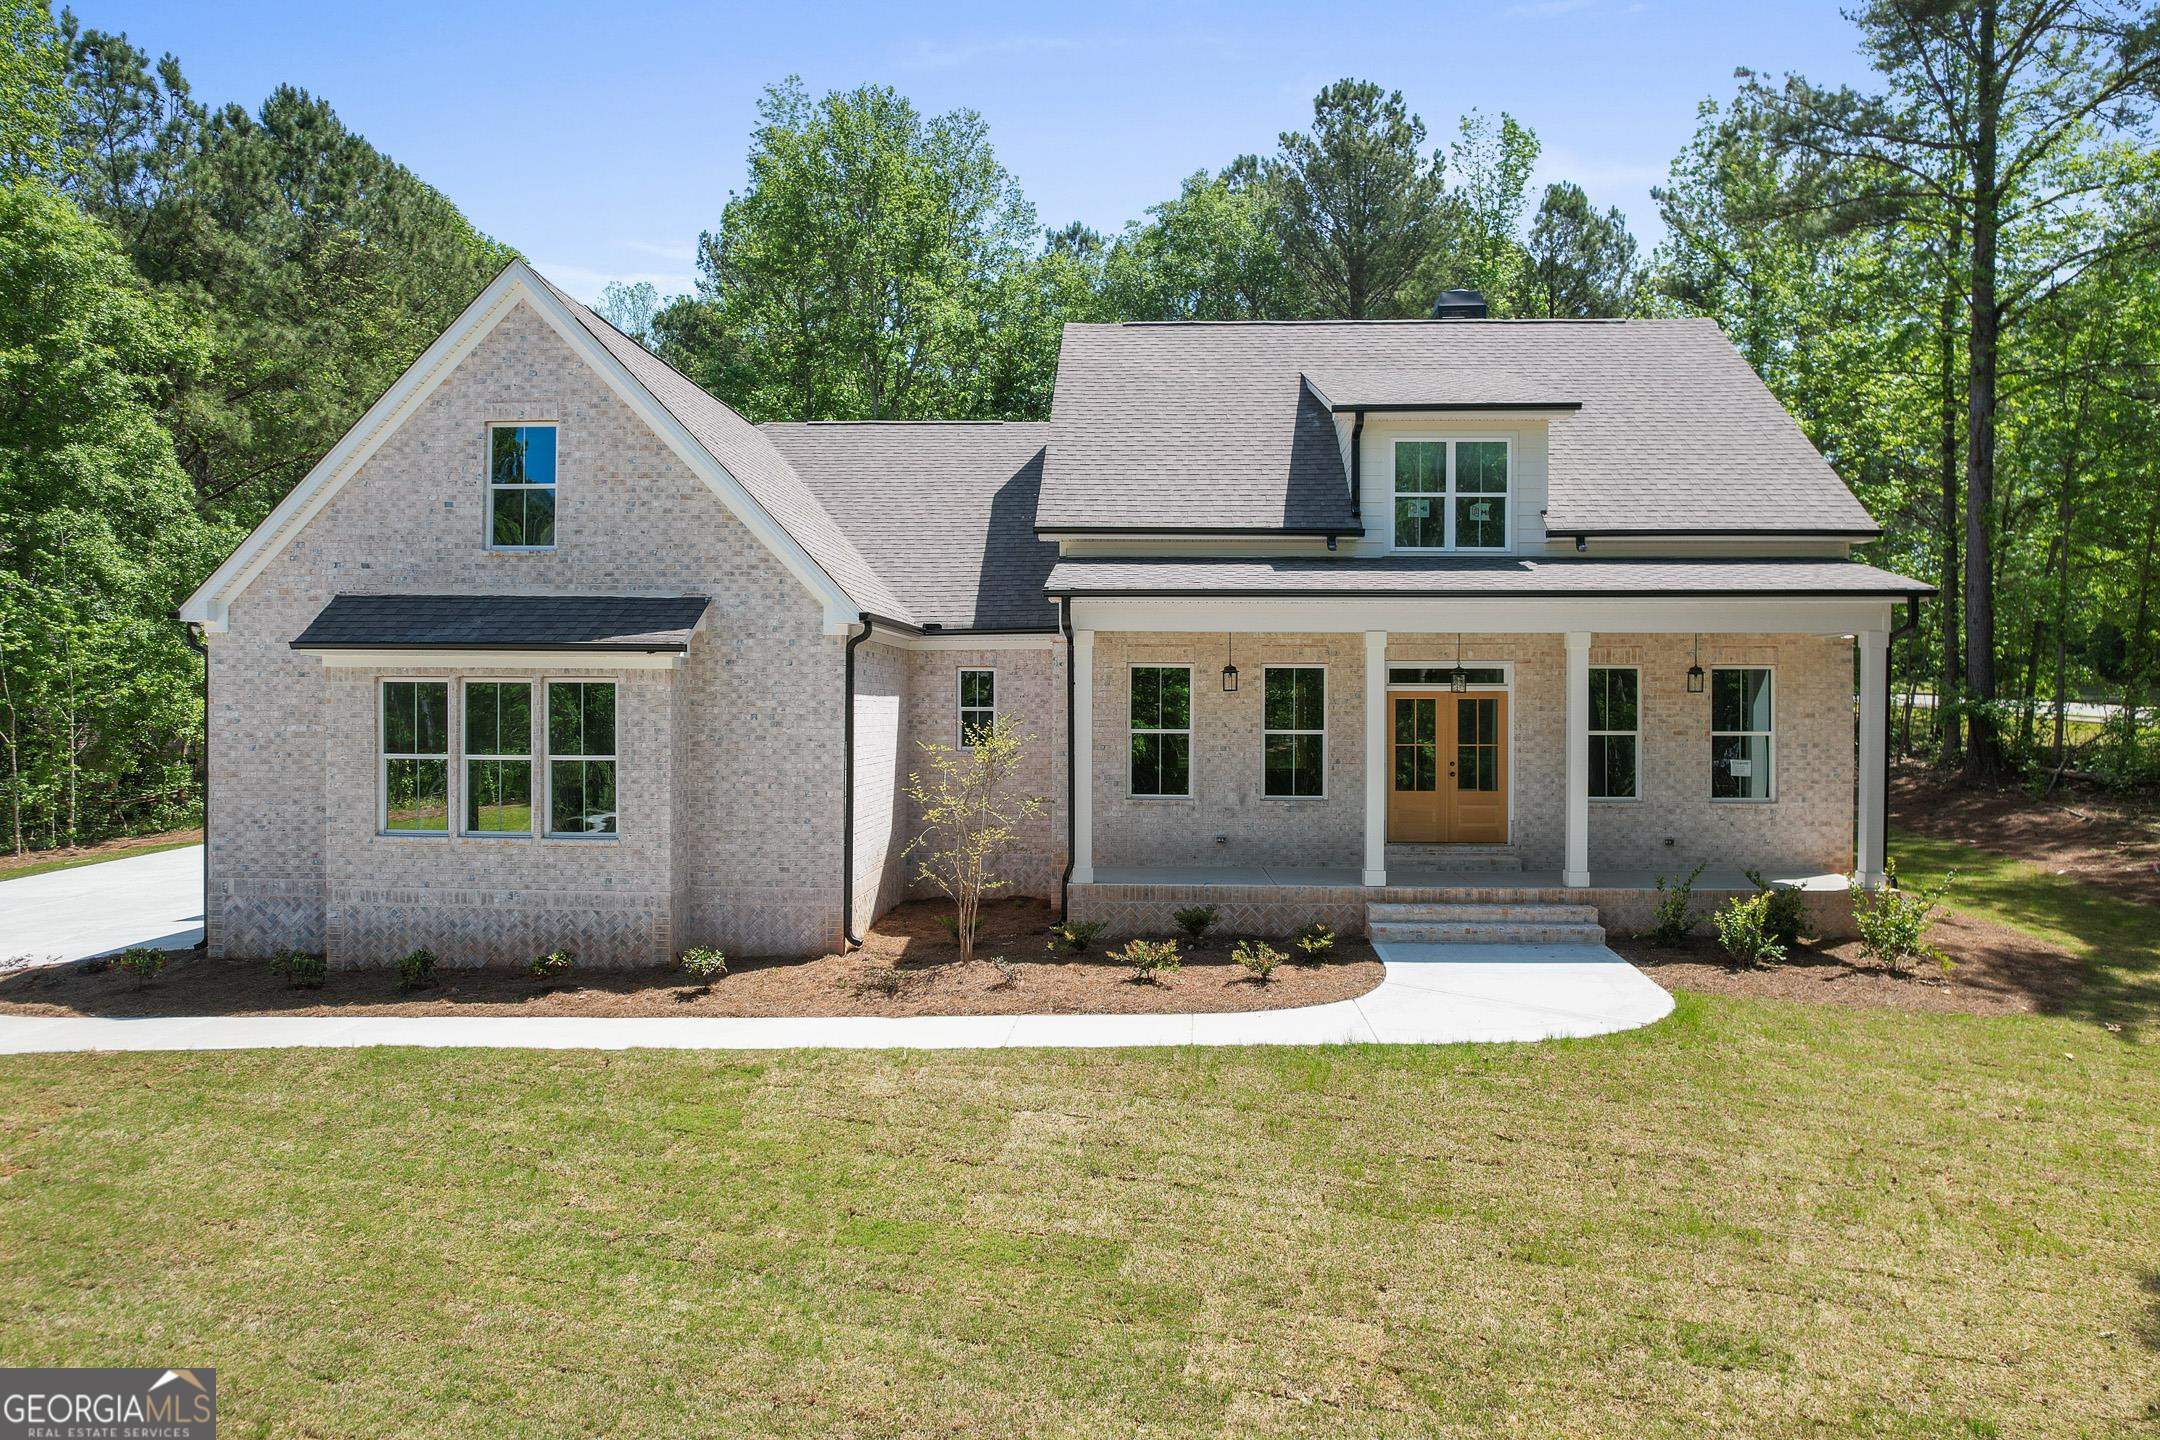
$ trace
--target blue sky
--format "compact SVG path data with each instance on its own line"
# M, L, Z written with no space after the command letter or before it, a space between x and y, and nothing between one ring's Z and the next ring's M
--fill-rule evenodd
M126 31L145 50L176 52L201 99L256 104L277 82L294 82L328 99L348 124L451 196L484 230L519 249L566 288L589 299L610 278L651 280L667 292L689 287L694 243L739 183L756 100L763 86L795 72L814 90L889 82L930 112L968 105L987 118L996 150L1050 226L1078 218L1108 233L1175 191L1181 176L1272 145L1278 132L1306 124L1315 90L1347 74L1398 87L1439 138L1470 108L1512 112L1545 142L1538 180L1576 179L1599 206L1620 205L1647 246L1657 232L1648 192L1693 130L1698 101L1732 94L1735 65L1857 82L1865 76L1835 1L1715 4L1649 0L1495 0L1474 4L1250 4L902 5L854 3L728 5L378 0L350 5L259 0L73 0L85 25Z

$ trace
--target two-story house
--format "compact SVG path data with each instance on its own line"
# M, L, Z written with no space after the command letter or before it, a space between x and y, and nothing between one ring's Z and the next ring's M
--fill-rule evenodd
M1160 929L1177 906L1212 899L1240 929L1374 922L1488 936L1525 917L1640 924L1656 878L1709 864L1708 886L1738 889L1743 866L1807 887L1834 929L1848 883L1881 884L1888 644L1928 587L1850 558L1877 527L1710 321L1488 321L1474 296L1451 294L1427 321L1067 326L1048 423L749 423L519 263L510 265L184 606L210 652L208 930L216 954L322 947L336 963L382 962L424 943L450 962L514 962L559 944L596 963L658 962L695 943L760 954L823 951L910 893L908 772L921 742L958 744L993 715L1011 716L1029 738L1024 780L1052 801L1012 858L1017 887L1122 929Z

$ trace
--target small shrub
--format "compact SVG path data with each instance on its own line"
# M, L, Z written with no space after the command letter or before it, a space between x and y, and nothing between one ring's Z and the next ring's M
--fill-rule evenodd
M940 915L939 922L949 938L966 953L971 953L973 942L980 939L983 923L979 912L974 921L968 942L962 942L960 921L956 915Z
M1768 892L1745 898L1734 897L1713 914L1713 920L1721 947L1736 967L1751 968L1777 963L1784 958L1786 950L1769 932L1770 897Z
M1892 883L1875 892L1854 888L1854 918L1864 954L1880 966L1902 973L1919 959L1932 959L1946 969L1954 964L1944 953L1927 942L1926 936L1935 911L1955 878L1954 874L1936 886L1909 890L1895 888L1895 862L1886 863L1886 874Z
M1305 963L1320 963L1332 949L1336 938L1332 928L1316 920L1300 928L1293 937L1293 945L1300 952Z
M1698 918L1692 907L1693 886L1707 865L1699 863L1685 878L1669 883L1667 877L1661 875L1656 878L1657 899L1653 913L1652 925L1643 937L1660 946L1677 946L1685 942L1693 931Z
M728 964L724 952L715 948L700 947L688 950L681 955L678 963L685 974L704 989L709 991L714 982L728 975Z
M112 966L134 978L138 988L146 986L165 969L169 959L167 952L161 949L137 946L126 949L112 960Z
M530 975L536 980L551 981L566 978L574 970L576 958L573 952L559 948L533 958L528 968Z
M1162 975L1178 972L1181 963L1177 943L1173 940L1155 941L1133 938L1115 957L1134 971L1134 981L1141 983L1157 983Z
M1199 905L1177 910L1173 915L1174 921L1196 947L1219 921L1219 908L1213 905Z
M1069 953L1083 953L1096 943L1106 928L1106 922L1094 921L1076 921L1066 920L1050 928L1053 939L1052 949L1062 948Z
M419 948L397 961L397 970L400 990L409 992L431 985L438 958L426 948Z
M308 953L295 949L288 949L279 953L271 962L272 971L283 978L290 988L320 989L325 982L327 973L326 957Z
M1232 958L1258 982L1265 984L1270 980L1274 970L1288 957L1264 941L1245 941L1235 945Z
M1804 893L1798 888L1791 886L1774 886L1764 880L1758 870L1750 869L1744 872L1746 877L1767 900L1765 928L1771 939L1788 952L1804 940L1814 938L1809 929Z
M861 982L863 988L889 999L898 996L904 987L906 979L899 970L889 964L865 973Z
M1020 974L1019 966L1001 954L991 956L989 962L999 977L995 984L996 988L1009 988L1016 984Z

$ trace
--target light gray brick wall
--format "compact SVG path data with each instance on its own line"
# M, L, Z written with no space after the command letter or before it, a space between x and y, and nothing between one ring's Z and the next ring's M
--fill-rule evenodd
M1040 815L1021 824L1005 869L1013 884L1000 894L1055 899L1067 854L1066 786L1065 665L1061 639L1056 648L921 649L908 654L907 742L899 769L902 775L922 769L921 744L928 742L951 746L957 742L957 676L961 668L995 669L998 711L1018 727L1024 744L1014 784L1045 801ZM917 878L913 859L904 862L902 878L906 894L920 897L941 894L935 886ZM910 800L905 806L898 849L922 831L921 809Z
M212 933L220 954L255 956L285 945L320 949L334 900L340 957L363 958L361 936L429 942L448 964L525 947L523 914L550 915L566 881L559 852L538 843L435 873L384 850L370 816L328 804L333 769L373 807L373 741L353 732L354 699L286 645L337 592L702 593L715 601L689 662L658 690L634 683L652 730L621 783L672 772L672 809L624 819L625 839L610 851L574 850L576 913L622 912L635 918L593 923L621 940L595 940L594 962L665 959L666 948L713 942L741 954L819 951L838 940L841 645L800 583L534 313L519 305L232 604L230 631L212 638ZM546 554L493 554L483 548L485 424L511 418L559 421L558 549ZM377 896L396 893L394 917L363 919Z

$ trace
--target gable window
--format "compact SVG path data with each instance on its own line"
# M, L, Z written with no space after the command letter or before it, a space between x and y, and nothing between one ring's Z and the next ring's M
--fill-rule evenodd
M1711 715L1712 799L1766 801L1774 798L1774 704L1772 671L1766 667L1715 667L1710 676Z
M1263 795L1280 798L1318 798L1325 794L1326 687L1324 667L1268 667L1263 670Z
M547 683L548 785L548 834L560 837L608 836L617 832L616 739L616 687L612 682L552 681Z
M383 681L381 688L381 717L379 761L380 827L385 834L448 834L449 706L447 681Z
M1510 444L1504 439L1403 439L1394 445L1394 546L1399 549L1464 550L1505 550L1509 545Z
M1640 725L1639 706L1639 672L1633 667L1590 668L1589 673L1589 794L1592 799L1627 800L1638 799Z
M489 426L489 546L498 550L550 550L555 543L557 428L551 424L498 424Z
M529 835L533 828L532 789L532 688L529 682L467 681L463 687L465 831L475 835Z
M958 673L958 744L961 749L973 748L978 735L993 730L996 719L996 673L994 669L976 668L961 668Z
M1191 672L1188 666L1134 666L1130 672L1129 728L1130 734L1129 787L1133 796L1186 796L1190 795L1191 725Z

